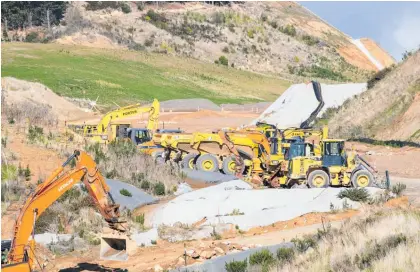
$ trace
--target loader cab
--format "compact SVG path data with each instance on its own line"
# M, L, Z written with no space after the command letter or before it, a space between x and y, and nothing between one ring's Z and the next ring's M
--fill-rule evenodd
M343 140L331 139L326 139L321 142L322 154L322 162L323 166L329 167L330 166L345 166L347 160L346 159L346 154L344 148L345 141Z
M135 145L139 145L149 141L152 139L151 133L148 129L142 128L130 128L128 129L127 130L127 138L129 138Z

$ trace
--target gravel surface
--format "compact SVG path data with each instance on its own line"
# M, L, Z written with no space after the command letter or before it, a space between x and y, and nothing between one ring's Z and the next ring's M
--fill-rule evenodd
M278 248L288 247L292 247L294 245L291 243L283 243L279 244L265 247L253 248L248 250L235 253L232 253L209 260L201 264L191 265L186 267L175 269L170 271L195 271L199 272L203 271L210 272L218 272L225 271L225 264L234 261L242 261L249 258L250 255L263 249L267 249L272 252L275 257Z
M197 182L209 183L213 183L215 184L223 182L231 181L236 179L236 177L232 175L226 175L222 173L218 172L207 172L196 170L186 169L182 169L182 171L186 174L188 178L192 179Z

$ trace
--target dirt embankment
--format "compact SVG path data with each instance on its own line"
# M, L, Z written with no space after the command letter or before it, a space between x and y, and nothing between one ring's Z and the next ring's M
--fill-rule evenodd
M47 105L53 114L61 121L67 121L82 118L88 118L94 114L89 113L78 107L64 98L59 96L44 85L39 83L16 79L11 77L5 77L1 79L2 91L4 91L6 103L11 107L19 105L20 107L24 107L29 104L38 104Z
M348 138L360 138L365 137L386 140L392 140L413 141L420 142L420 114L419 110L420 106L420 101L419 97L420 89L420 50L401 64L388 73L385 78L378 82L370 89L358 96L345 103L331 119L329 123L331 134L339 137Z

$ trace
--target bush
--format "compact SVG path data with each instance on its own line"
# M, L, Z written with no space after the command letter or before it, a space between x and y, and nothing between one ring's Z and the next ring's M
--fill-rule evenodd
M225 23L226 19L225 14L222 12L216 12L212 14L212 22L215 24L221 24Z
M135 222L140 224L143 225L144 225L145 220L145 216L144 213L141 214L135 217Z
M101 145L99 143L95 143L85 147L85 150L90 153L94 157L94 161L98 164L102 162L104 162L108 160L108 158L103 150Z
M316 246L316 242L312 237L308 236L307 236L302 239L295 238L290 241L293 243L294 243L296 250L301 253L305 252L307 250L312 247L313 248L317 247Z
M364 188L350 188L340 191L337 197L341 199L346 198L347 198L353 201L360 202L366 202L370 199L370 195L368 191Z
M282 264L285 263L292 261L294 257L295 252L293 248L279 248L276 253L277 257L277 258Z
M121 195L129 197L133 197L132 196L131 192L126 189L121 189L120 192Z
M319 43L319 40L316 38L309 35L303 35L301 38L304 43L310 46L312 46Z
M263 13L262 15L261 13L261 19L264 23L265 22L268 20L268 16L267 15Z
M130 13L131 12L131 8L127 3L123 2L120 4L121 10L122 12L126 14Z
M155 184L153 190L154 194L160 196L165 195L165 185L161 182L159 182Z
M218 60L218 63L225 66L228 66L228 59L224 56L220 56Z
M393 67L391 66L392 67L388 67L378 72L372 76L373 77L369 79L367 83L367 88L370 89L380 81L384 78L385 78L388 73L392 71Z
M111 153L115 154L117 158L126 157L132 157L137 151L136 145L131 141L125 141L113 140L108 146L108 151Z
M228 263L225 263L225 270L228 272L243 272L247 271L247 259L243 260L245 261L234 261L234 260Z
M42 140L43 134L43 129L42 127L34 126L30 126L28 131L28 135L27 136L29 141L33 143L34 142L38 140Z
M141 183L141 189L145 190L146 191L150 189L150 182L146 180L143 180Z
M285 34L293 37L296 36L296 30L294 26L289 24L284 27L282 25L279 29L281 32Z
M226 46L221 50L225 53L229 53L229 48L230 47Z
M139 11L143 11L145 6L143 1L137 1L136 4L137 8Z
M144 44L145 47L149 47L153 45L154 42L153 39L147 39Z
M401 183L397 183L396 185L393 185L391 191L398 196L400 196L402 193L407 187L406 185Z
M18 174L16 166L12 165L1 164L1 180L3 181L7 181L16 180Z
M25 42L33 43L38 42L38 33L36 32L31 32L28 34L27 35L25 39Z
M256 252L250 255L249 259L249 263L252 265L267 265L272 264L275 260L272 253L267 249L263 249L263 250Z

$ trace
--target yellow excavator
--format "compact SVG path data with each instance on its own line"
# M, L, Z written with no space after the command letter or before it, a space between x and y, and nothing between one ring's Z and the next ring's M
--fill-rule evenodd
M146 128L138 129L135 131L141 130L145 132L132 133L132 137L136 144L140 144L142 138L140 137L150 138L150 132L154 131L158 128L158 124L160 109L160 102L155 98L150 106L143 106L139 104L136 104L120 108L109 112L102 117L98 124L94 125L85 125L69 124L68 127L74 131L80 134L84 137L96 142L107 143L119 138L132 138L128 135L132 124L125 121L119 121L122 119L130 117L134 117L148 112L148 122Z
M66 160L63 165L54 171L51 176L42 183L38 185L34 192L29 196L21 210L15 222L13 239L8 241L2 241L2 252L8 249L8 253L2 261L1 271L20 272L33 271L39 263L36 258L35 251L35 224L37 220L46 209L77 183L82 181L93 200L100 213L108 224L113 233L109 238L102 236L101 247L106 248L101 250L102 258L115 260L115 252L124 253L128 259L128 255L133 249L133 243L130 243L127 239L128 230L126 226L126 221L122 220L120 216L119 205L114 201L109 188L92 158L87 153L77 150ZM76 160L76 167L68 171L64 171L65 167L74 159ZM107 249L111 250L112 254L106 253Z

